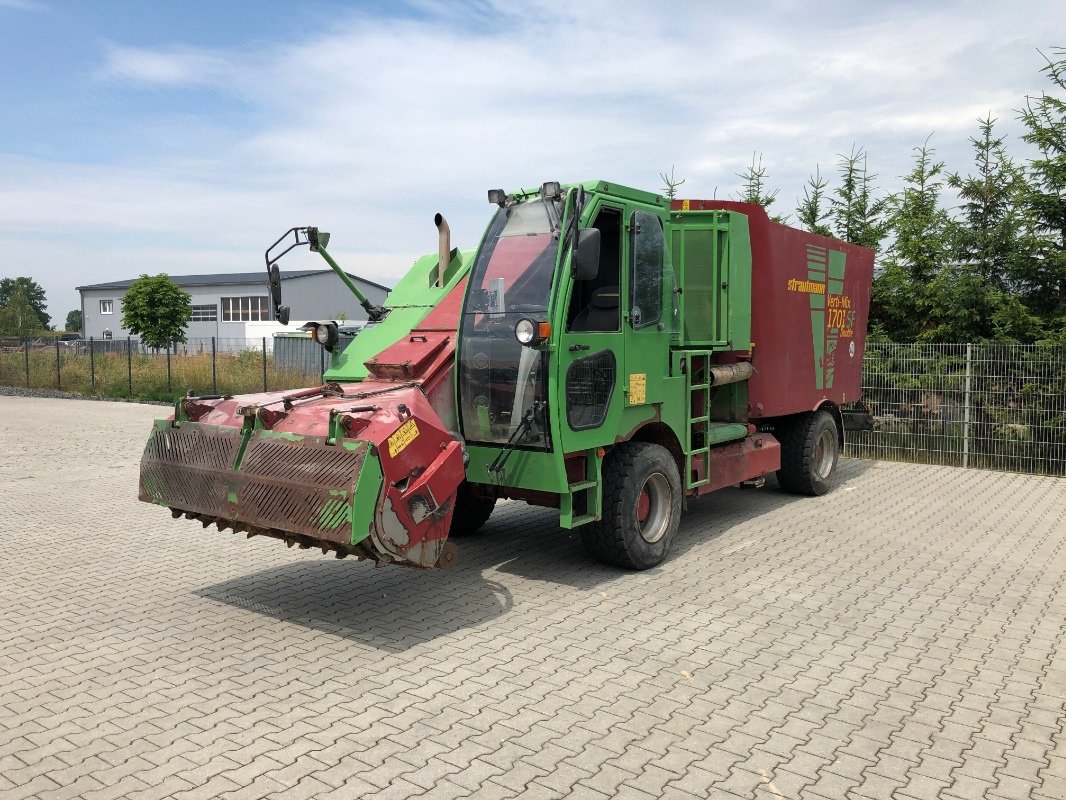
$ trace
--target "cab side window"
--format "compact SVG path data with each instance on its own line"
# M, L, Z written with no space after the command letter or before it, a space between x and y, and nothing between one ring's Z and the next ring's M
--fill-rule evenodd
M637 211L633 213L631 231L631 261L630 294L631 323L635 330L659 323L662 318L663 296L663 276L665 243L661 219L655 214Z
M599 229L601 233L599 268L595 278L574 282L568 314L568 331L597 332L620 331L621 306L620 289L622 238L622 212L616 209L604 208L599 211L592 227Z

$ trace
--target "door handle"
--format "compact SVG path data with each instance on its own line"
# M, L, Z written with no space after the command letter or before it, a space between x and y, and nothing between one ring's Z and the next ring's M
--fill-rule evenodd
M590 346L585 344L571 344L568 348L570 352L584 351L590 349Z

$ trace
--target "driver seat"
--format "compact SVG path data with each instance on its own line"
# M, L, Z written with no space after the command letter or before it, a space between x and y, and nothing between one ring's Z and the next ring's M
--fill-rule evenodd
M603 286L594 290L588 305L578 314L570 328L571 331L615 331L619 329L619 286Z

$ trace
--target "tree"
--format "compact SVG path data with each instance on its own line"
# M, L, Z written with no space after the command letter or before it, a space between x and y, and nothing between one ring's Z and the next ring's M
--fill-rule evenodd
M915 148L914 168L904 179L904 189L890 200L888 223L895 235L888 257L904 267L912 281L924 284L941 274L949 253L948 231L950 219L946 211L940 207L939 199L943 183L940 179L945 167L944 162L933 162L934 151L927 140L923 145Z
M144 343L153 348L164 348L172 341L186 342L186 328L191 317L191 296L164 274L153 276L143 275L132 283L122 299L122 326L134 334L139 336Z
M46 312L46 298L45 291L32 277L0 278L0 307L6 306L16 288L20 288L26 300L30 304L38 318L41 329L47 329L50 324L50 317Z
M678 180L675 176L673 164L669 175L661 172L660 177L664 184L664 193L667 198L671 200L675 199L677 194L677 188L685 182L685 179Z
M944 304L933 299L944 288L941 284L949 254L948 240L949 216L939 203L942 181L938 179L945 165L932 159L934 152L927 141L915 150L914 168L905 178L904 189L887 203L889 210L883 229L890 227L895 236L881 272L875 279L871 297L871 320L879 331L898 341L911 341L928 337L929 331L936 328Z
M0 334L11 336L26 337L35 335L44 329L37 312L29 298L24 285L13 286L8 293L6 302L0 310Z
M742 191L737 195L737 199L741 202L758 204L768 210L775 201L780 190L769 191L766 187L766 177L767 171L762 162L762 154L753 153L752 162L744 172L736 175L745 181ZM778 222L783 222L785 218L778 216L770 217Z
M1025 190L1024 176L1006 152L1003 137L994 134L995 119L989 114L983 119L978 119L979 133L970 139L974 152L976 173L965 178L955 172L948 177L948 185L957 191L960 201L961 217L952 227L954 257L960 269L973 272L989 285L1004 292L1016 282L1016 274L1025 258L1024 213L1021 207Z
M804 199L797 204L796 213L799 223L812 233L825 236L832 236L832 232L827 223L831 214L824 204L825 191L829 182L820 176L820 168L816 165L816 172L809 178L804 190Z
M1061 97L1043 91L1039 97L1026 99L1026 107L1018 113L1027 130L1022 139L1038 148L1039 157L1031 160L1028 166L1028 183L1024 204L1034 234L1033 255L1015 275L1021 286L1022 295L1033 310L1054 325L1061 325L1066 319L1066 48L1055 48L1042 70Z
M82 312L79 310L71 310L67 315L65 325L65 331L75 331L80 332L82 329Z
M852 243L878 250L889 228L884 220L887 204L887 198L873 199L873 182L876 176L869 174L865 149L853 146L850 155L840 155L838 163L840 184L830 202L830 217L836 238Z

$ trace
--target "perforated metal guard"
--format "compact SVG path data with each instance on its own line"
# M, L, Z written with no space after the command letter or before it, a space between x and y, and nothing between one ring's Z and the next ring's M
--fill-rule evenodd
M241 442L241 430L187 423L181 427L153 431L141 461L141 499L178 509L263 529L304 534L318 539L349 545L351 538L351 490L366 451L326 445L322 439L281 440L253 436L247 447L240 472L232 470Z
M604 350L571 363L567 371L566 392L567 415L570 428L576 430L597 427L603 423L612 395L616 377L615 355L612 350Z
M149 439L141 460L140 499L183 510L220 516L225 515L229 506L227 502L226 478L230 473L240 445L240 430L235 428L220 428L189 423L179 428L155 429Z
M339 447L326 445L319 440L284 441L253 438L249 444L240 472L233 474L239 501L237 511L241 520L253 524L301 533L325 540L346 544L351 541L351 490L364 456L365 450L352 451Z

